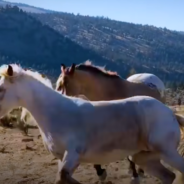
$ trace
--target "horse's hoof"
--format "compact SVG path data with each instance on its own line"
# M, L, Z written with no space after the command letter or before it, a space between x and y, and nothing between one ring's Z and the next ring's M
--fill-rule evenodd
M143 170L139 168L138 171L139 176L144 177L144 171Z
M140 184L140 180L139 177L135 177L137 178L132 178L130 184Z
M102 174L102 175L99 176L99 178L102 182L103 181L106 179L107 175L107 173L105 169L104 170Z

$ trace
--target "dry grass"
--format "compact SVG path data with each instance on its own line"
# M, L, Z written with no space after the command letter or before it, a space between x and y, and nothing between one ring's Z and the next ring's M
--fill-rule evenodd
M184 105L184 90L182 90L178 89L174 91L175 90L167 89L166 94L166 103L171 106L179 105L178 104L178 97L182 98L181 99L181 104Z
M174 107L177 113L183 115L184 115L184 105L179 106L177 105L171 107Z

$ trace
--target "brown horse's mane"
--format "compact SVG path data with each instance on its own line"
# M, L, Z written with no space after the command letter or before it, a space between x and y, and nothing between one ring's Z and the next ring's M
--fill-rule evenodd
M105 70L105 68L103 67L92 65L92 62L88 60L87 61L76 66L77 71L78 70L87 71L97 75L101 75L101 76L113 78L117 78L121 79L121 77L116 73L118 72L114 72Z

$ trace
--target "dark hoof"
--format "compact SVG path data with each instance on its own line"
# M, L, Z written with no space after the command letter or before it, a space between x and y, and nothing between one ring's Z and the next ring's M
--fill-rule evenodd
M140 168L139 167L138 172L139 176L143 177L144 175L144 170L143 170Z
M105 169L103 169L103 173L102 174L98 176L101 181L104 181L106 179L107 175L107 173Z

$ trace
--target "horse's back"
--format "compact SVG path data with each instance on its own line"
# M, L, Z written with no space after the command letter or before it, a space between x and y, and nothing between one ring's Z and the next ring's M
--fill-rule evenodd
M98 111L97 114L102 112L105 111L103 114L107 114L106 115L109 119L112 112L113 115L113 113L116 114L116 117L123 117L124 119L124 116L130 119L141 121L143 121L144 118L145 120L145 116L151 119L152 118L153 119L158 116L156 115L166 114L171 112L171 109L166 106L160 101L155 98L148 96L139 95L141 96L136 95L138 96L127 97L129 98L116 100L106 101L91 102L94 106L98 106L96 110ZM100 110L103 109L102 111Z
M124 108L126 108L126 106L131 109L135 109L135 110L140 113L137 115L144 117L144 119L148 118L149 119L153 119L154 121L157 119L161 119L165 116L173 115L173 111L168 107L165 105L160 101L155 98L154 98L150 96L144 96L140 95L142 96L135 96L124 99L122 101L124 104ZM131 103L132 102L134 103Z
M165 86L161 79L159 79L156 75L149 73L142 73L138 74L135 74L127 78L128 81L133 82L139 82L147 84L152 84L156 86L157 88L157 89L161 90L165 90Z
M157 77L156 75L149 73L138 73L140 74L135 74L127 78L127 81L132 82L138 83L142 83L153 89L157 89L159 92L161 96L161 100L164 104L165 102L165 86L162 80Z

